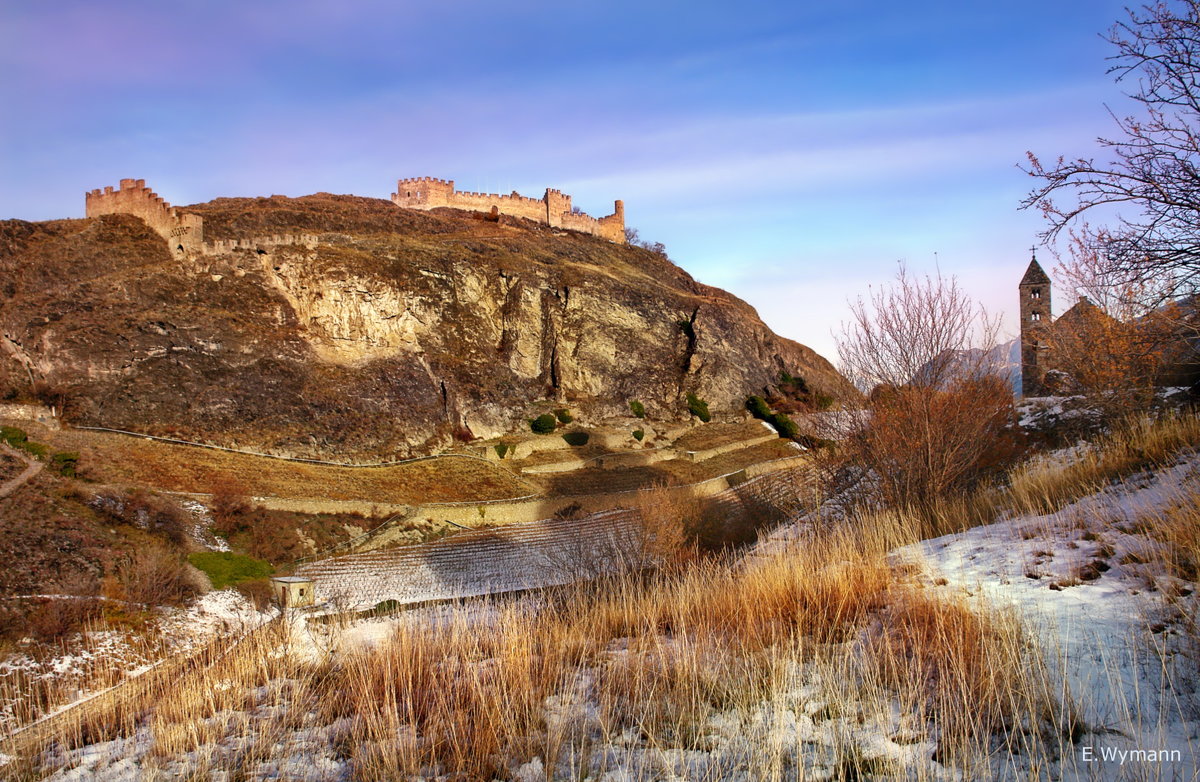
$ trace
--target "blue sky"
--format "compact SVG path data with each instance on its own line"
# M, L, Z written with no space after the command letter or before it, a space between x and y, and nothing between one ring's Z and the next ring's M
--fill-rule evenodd
M1100 37L1124 11L1118 2L740 2L473 2L210 0L6 2L0 9L0 218L82 217L84 190L142 177L171 203L187 204L216 197L341 192L386 198L400 176L453 177L461 189L540 195L546 186L560 187L591 214L608 214L614 198L625 200L628 222L699 279L748 299L775 330L834 357L832 333L848 315L847 300L891 278L900 259L919 272L940 266L1015 328L1015 290L1042 218L1016 208L1033 181L1016 168L1029 149L1045 157L1089 154L1094 137L1112 130L1105 103L1121 113L1126 105L1106 69L1110 47Z

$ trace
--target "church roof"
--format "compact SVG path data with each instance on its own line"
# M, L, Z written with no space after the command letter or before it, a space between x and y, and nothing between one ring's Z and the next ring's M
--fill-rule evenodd
M1025 274L1021 280L1020 285L1039 284L1050 284L1050 279L1039 264L1035 257L1031 262Z
M1056 326L1076 326L1087 321L1098 319L1110 321L1115 320L1085 296L1081 296L1076 303L1055 321Z

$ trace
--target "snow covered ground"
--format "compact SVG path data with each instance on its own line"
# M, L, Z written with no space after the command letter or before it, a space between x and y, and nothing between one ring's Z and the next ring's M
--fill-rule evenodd
M243 595L232 589L209 592L182 609L161 609L155 626L139 632L113 630L82 633L66 641L57 653L16 653L0 661L0 680L53 680L59 692L74 694L52 708L51 714L57 712L129 677L138 675L169 656L184 654L207 643L219 635L237 636L271 618L273 612L259 612ZM15 700L0 703L0 734L14 728Z
M1188 617L1196 617L1195 583L1164 575L1158 560L1163 546L1144 522L1176 503L1190 502L1188 488L1200 485L1200 458L1192 457L1158 473L1138 476L1048 515L1014 518L895 550L890 558L898 571L909 573L931 593L975 601L982 610L1014 610L1034 638L1062 689L1063 704L1078 716L1081 730L1060 757L1036 761L1004 755L983 761L995 779L1184 780L1200 778L1200 667L1195 632L1184 632ZM837 673L788 658L767 699L753 706L713 710L687 746L653 745L635 731L606 736L592 684L603 668L646 656L672 654L672 640L664 637L658 644L616 638L579 677L544 702L546 730L566 736L591 735L581 755L564 755L552 763L541 757L514 764L507 778L528 782L550 778L583 778L604 782L671 780L844 779L860 773L925 780L983 778L940 763L935 742L895 701L856 702L853 687L835 679ZM345 719L326 725L311 711L290 717L271 760L238 769L239 779L352 779L354 765L338 748L350 733ZM399 622L431 627L449 622L492 624L502 615L495 604L480 602L462 606L432 606L339 628L295 622L291 649L307 659L363 651L385 643ZM166 776L186 773L187 759L156 760L149 728L128 738L90 745L65 756L54 780L121 780L138 778L150 765ZM252 723L279 717L270 693L291 685L278 680L255 695L256 706L236 718ZM245 734L231 733L216 752L235 752ZM540 607L538 596L527 595L511 601L535 613ZM847 756L862 764L848 768Z
M1065 681L1068 697L1082 718L1087 734L1075 746L1076 754L1057 771L1064 778L1097 779L1193 779L1200 776L1200 699L1200 663L1183 630L1187 616L1196 617L1195 585L1163 574L1153 561L1162 543L1147 535L1142 523L1183 499L1186 487L1200 482L1200 459L1192 457L1163 472L1137 477L1048 515L1021 517L923 542L895 552L894 561L918 566L932 589L965 594L994 607L1012 607L1041 643L1048 662ZM1143 759L1148 752L1159 753L1152 761Z

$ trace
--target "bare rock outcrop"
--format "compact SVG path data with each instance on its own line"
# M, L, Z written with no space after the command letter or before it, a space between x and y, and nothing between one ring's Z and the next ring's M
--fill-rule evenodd
M180 209L203 216L206 240L303 233L317 242L232 246L226 251L177 257L143 221L127 214L40 223L0 221L0 328L6 349L0 356L0 396L38 396L64 405L67 421L196 438L296 454L411 455L441 449L458 438L494 436L511 430L548 405L565 406L592 420L627 414L629 400L641 400L654 418L687 418L685 394L706 398L715 413L740 411L745 397L775 385L782 372L805 378L810 388L846 401L858 398L852 387L815 351L771 333L748 304L723 291L703 285L659 254L511 217L491 222L450 210L419 212L374 199L319 194L302 198L223 199Z

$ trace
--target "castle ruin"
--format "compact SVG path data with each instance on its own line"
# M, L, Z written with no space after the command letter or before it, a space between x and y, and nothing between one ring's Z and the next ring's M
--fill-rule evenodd
M523 217L556 227L589 233L619 244L625 244L623 201L616 200L614 214L597 219L573 208L572 197L554 189L547 189L543 199L527 198L516 193L501 195L455 191L453 180L417 178L399 180L397 193L391 195L392 202L400 207L420 209L447 207ZM264 251L267 247L296 244L314 247L319 239L313 234L288 234L204 242L203 217L196 214L182 212L147 187L143 179L121 179L118 188L93 189L85 194L85 215L89 218L113 214L129 214L139 218L164 239L175 256L181 258L189 254L210 255L241 249Z
M140 218L166 240L173 254L181 255L187 252L203 252L203 221L202 216L180 212L151 190L145 186L145 181L140 179L122 179L117 190L110 186L88 192L85 196L85 213L88 218L111 214L129 214Z
M441 207L508 215L533 220L550 226L589 233L619 244L625 244L624 201L614 201L614 213L598 219L575 209L572 204L572 196L548 187L541 199L526 197L516 192L506 195L461 191L455 190L455 181L422 177L398 180L397 192L391 195L392 202L401 207L426 210Z

